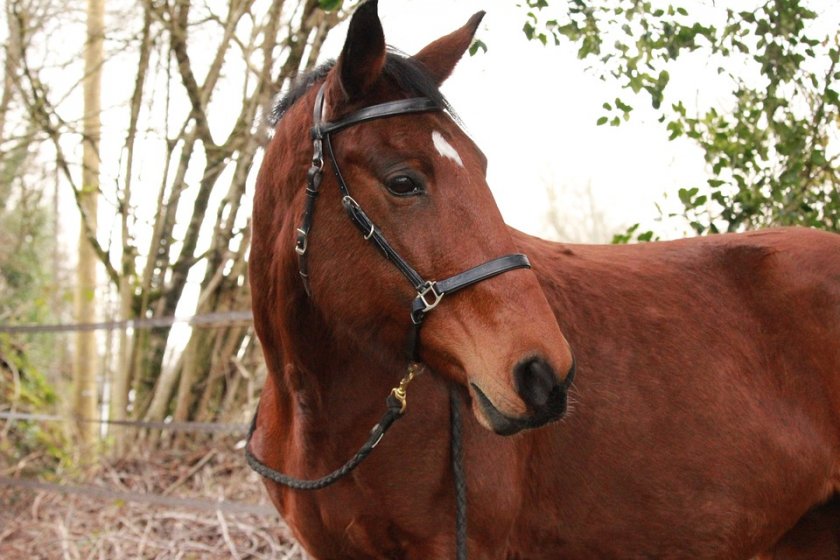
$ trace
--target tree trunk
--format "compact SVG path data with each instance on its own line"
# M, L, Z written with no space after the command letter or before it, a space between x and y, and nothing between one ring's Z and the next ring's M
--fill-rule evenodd
M83 80L84 98L84 131L82 187L79 197L84 210L82 220L87 219L87 226L95 235L97 224L97 202L99 188L101 107L101 71L103 60L104 0L88 0L87 11L87 38L85 46L85 75ZM76 351L73 370L75 399L74 412L77 422L77 429L86 453L94 451L99 426L90 420L98 419L96 377L100 365L97 349L96 334L92 331L79 331L76 337ZM95 300L97 271L97 257L82 224L79 245L77 284L75 291L76 318L79 323L94 322L96 314Z
M136 274L134 259L136 255L129 229L131 193L137 126L149 64L152 39L151 35L152 17L150 9L143 5L144 19L138 66L130 109L129 127L126 139L127 160L124 187L120 202L122 243L122 265L119 289L120 301L120 319L128 320L134 317L133 303ZM129 388L131 384L131 353L132 341L127 329L121 329L119 337L119 345L117 365L112 375L110 416L115 420L125 420L127 415ZM114 443L114 452L120 456L125 450L125 429L114 425L111 433Z

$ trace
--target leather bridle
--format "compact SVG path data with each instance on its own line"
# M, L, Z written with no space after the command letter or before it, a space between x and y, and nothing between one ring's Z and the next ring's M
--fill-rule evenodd
M348 215L367 241L372 242L412 285L416 293L410 312L412 328L408 346L408 357L410 361L418 361L417 348L420 327L427 313L436 307L443 297L508 271L520 268L530 268L530 263L526 255L517 253L499 257L440 281L427 280L395 250L375 224L352 196L335 157L330 136L341 130L367 121L399 115L443 110L437 103L426 97L412 98L383 103L362 109L334 122L324 122L323 116L325 84L318 90L313 111L313 125L311 132L313 143L313 156L307 179L306 200L300 226L297 230L295 248L299 262L299 271L307 294L311 295L307 257L308 249L308 238L312 225L315 201L318 194L323 175L325 152L336 177L343 205Z
M380 230L351 195L332 148L331 135L344 129L367 121L399 115L444 110L439 104L425 96L388 102L364 108L334 122L323 121L325 84L321 85L315 100L311 135L313 142L312 164L307 174L306 199L295 242L295 251L298 257L299 273L308 296L312 297L307 256L310 248L308 242L313 223L315 201L320 191L326 154L336 177L343 207L366 240L371 242L400 272L410 282L416 293L410 309L411 328L408 343L408 372L386 398L387 412L371 430L368 439L355 455L341 467L321 478L312 480L299 479L279 472L264 464L251 453L249 443L256 426L256 413L251 424L245 449L248 464L261 475L291 488L303 490L320 489L335 482L356 468L378 443L395 420L404 414L406 406L406 389L408 384L420 370L419 358L417 354L420 328L426 315L440 304L443 297L508 271L531 266L526 255L518 253L510 254L496 258L440 281L427 280L396 251ZM461 456L460 420L456 393L451 391L452 466L455 475L456 497L456 558L466 559L466 485Z

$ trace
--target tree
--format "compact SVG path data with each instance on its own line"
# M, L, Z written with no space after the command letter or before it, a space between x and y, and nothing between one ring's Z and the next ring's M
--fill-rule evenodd
M84 227L80 228L80 237L78 247L77 282L75 289L75 318L80 323L93 323L96 317L96 304L94 300L97 284L97 258L93 247L88 241L88 236L96 234L97 226L98 199L100 188L101 90L102 79L105 0L87 0L87 32L84 50L84 76L82 81L84 93L82 184L79 205ZM100 362L95 331L83 330L77 332L73 366L74 405L73 410L77 421L76 428L86 449L92 449L97 439L98 425L90 421L98 418L97 374L100 368Z
M124 319L161 321L159 326L120 333L117 358L108 360L111 418L240 419L237 405L252 397L260 382L254 375L262 360L247 320L173 331L167 320L175 315L247 310L250 306L246 269L249 241L249 187L269 132L265 122L274 96L301 72L314 66L327 33L352 10L351 2L242 0L210 2L110 0L102 62L107 77L100 112L107 112L104 129L102 142L101 181L78 177L94 168L81 153L96 135L80 126L84 120L72 100L82 90L80 77L92 75L78 63L73 41L84 17L68 18L66 9L44 12L56 35L22 26L20 56L12 74L26 119L38 138L37 149L58 171L61 185L74 199L83 239L108 283L95 291L99 314ZM10 11L18 22L28 18L27 5L41 0L10 0ZM85 206L89 190L100 193L99 212ZM116 310L105 308L107 298L119 302Z
M595 5L579 0L549 3L545 0L528 0L524 32L529 39L558 44L568 40L577 46L579 58L587 60L603 80L614 80L635 97L647 98L671 138L686 137L696 141L704 151L710 174L706 185L684 185L677 193L684 209L680 215L697 234L742 230L774 225L800 225L840 231L840 155L837 133L840 120L840 24L837 10L824 7L826 13L819 15L812 3L795 0L770 0L755 3L752 9L737 11L725 7L702 11L697 5L692 8L637 0ZM726 106L691 109L687 100L673 99L668 89L673 64L691 52L700 52L716 66L721 77L728 80L731 95ZM617 126L630 117L633 108L630 102L617 98L603 103L605 113L597 123ZM820 18L829 18L824 35L814 31ZM626 240L633 235L649 239L653 232L638 234L633 231L622 237Z
M52 0L29 0L5 4L3 10L4 39L2 91L0 95L0 201L0 277L0 324L53 322L60 316L62 304L61 274L56 243L54 200L55 174L38 158L42 140L37 126L26 116L18 86L23 53L27 46L27 38L32 31L43 29ZM0 332L0 406L3 411L53 413L58 411L59 400L53 378L46 375L62 357L61 342L53 335L15 335ZM32 422L8 422L0 431L0 452L10 465L16 458L25 457L28 468L55 471L57 461L65 458L62 452L66 442L61 426Z

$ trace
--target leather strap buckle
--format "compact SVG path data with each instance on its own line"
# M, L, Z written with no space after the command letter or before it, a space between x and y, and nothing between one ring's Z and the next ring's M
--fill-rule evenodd
M422 302L423 307L419 310L425 313L433 309L438 305L445 294L437 291L436 282L432 281L427 281L424 285L418 292L417 298ZM431 299L427 299L428 294L431 294Z

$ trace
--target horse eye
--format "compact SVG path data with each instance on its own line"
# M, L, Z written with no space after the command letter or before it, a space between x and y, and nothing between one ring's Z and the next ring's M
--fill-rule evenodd
M419 182L409 176L401 175L387 181L386 186L391 193L397 196L410 196L420 194L424 191Z

